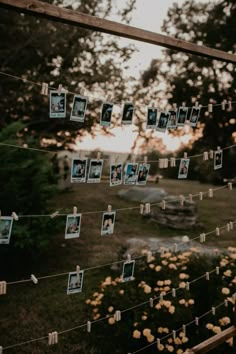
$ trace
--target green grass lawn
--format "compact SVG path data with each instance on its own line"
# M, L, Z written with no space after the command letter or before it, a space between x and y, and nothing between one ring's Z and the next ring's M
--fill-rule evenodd
M100 236L102 213L95 213L85 214L83 212L106 211L109 203L114 209L139 206L136 202L131 203L119 198L116 192L129 186L109 187L108 181L97 184L76 184L66 191L58 193L57 197L51 202L51 211L63 208L60 212L72 213L74 205L78 207L78 212L82 212L81 234L79 239L64 240L65 216L57 219L62 225L60 233L51 236L49 252L35 262L32 268L23 271L17 270L17 265L5 264L6 268L10 267L12 271L10 275L10 279L29 278L32 273L38 276L67 272L75 270L76 265L80 265L81 269L112 262L123 258L122 254L127 247L126 240L131 238L156 237L166 238L186 233L186 230L173 230L141 217L138 209L117 212L114 236L106 237ZM7 295L0 297L0 345L6 346L34 338L45 336L48 332L56 330L61 331L84 323L89 319L84 304L86 298L90 296L104 277L111 274L111 270L109 266L85 272L83 293L66 296L67 276L52 278L40 281L38 285L30 283L8 286ZM207 197L202 201L197 200L198 222L194 229L187 232L190 238L198 236L200 232L206 232L235 219L234 209L236 198L235 190L230 191L226 188L216 192L211 200ZM6 353L84 353L81 348L81 343L90 339L83 329L78 330L62 335L58 345L49 347L46 340L7 350ZM163 188L171 195L190 194L207 191L211 186L195 182L163 179L158 185L150 184L148 185ZM235 230L217 237L214 235L207 238L206 245L223 248L236 244L234 238ZM121 269L117 272L117 276L121 273Z

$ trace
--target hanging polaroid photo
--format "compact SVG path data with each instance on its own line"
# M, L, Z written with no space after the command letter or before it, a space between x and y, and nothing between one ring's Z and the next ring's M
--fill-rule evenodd
M214 151L214 170L216 170L222 168L223 156L223 151L221 150L216 150L218 151Z
M113 234L114 230L114 228L116 212L107 212L103 213L103 214L101 230L101 235L109 235Z
M170 118L169 116L168 124L167 128L170 129L175 129L177 126L177 110L169 110Z
M61 92L59 96L58 91L54 90L56 91L50 91L50 110L49 114L50 118L65 118L66 116L66 94L65 92Z
M103 165L103 160L101 159L99 160L95 159L91 159L90 162L89 170L88 174L88 178L87 182L90 183L99 183L101 182L101 178Z
M111 124L112 113L113 107L113 103L105 102L104 104L103 102L102 108L100 120L100 124L103 126L110 126Z
M192 107L192 109L189 122L190 126L195 127L197 124L200 114L200 112L201 108L199 107Z
M126 282L134 279L133 275L134 273L135 260L130 260L132 261L128 261L124 262L123 267L122 277L121 281L124 282Z
M177 126L184 126L187 119L188 113L188 107L179 107L178 114L177 122Z
M80 271L78 274L75 270L75 272L71 272L69 273L68 282L67 291L67 295L71 294L78 293L82 292L83 281L84 275L84 271Z
M12 217L7 217L1 216L0 221L0 244L8 244L10 243L11 231L12 231L13 219Z
M146 129L156 129L157 121L157 110L156 108L148 107L147 112L147 116Z
M121 164L110 165L110 186L116 186L122 184L122 173L123 165Z
M138 163L128 163L126 166L124 181L124 184L130 185L131 184L136 184L138 169Z
M125 124L132 124L133 115L134 111L134 105L131 103L128 102L124 104L123 112L122 117L122 123Z
M71 214L67 215L67 218L65 232L65 239L67 239L78 238L80 235L80 230L81 214Z
M87 99L84 97L79 95L75 95L73 99L73 104L71 112L70 120L80 122L84 122L86 109L87 107Z
M187 178L188 172L189 167L190 159L181 159L179 169L178 178L181 179Z
M72 160L71 173L71 182L76 183L82 183L86 182L87 161L87 158L82 158L84 159L74 159Z
M161 132L165 132L167 128L169 119L170 118L170 114L169 112L165 113L166 112L161 112L160 115L159 120L157 125L156 130Z
M138 170L138 174L136 184L139 185L146 185L147 181L147 179L150 167L150 164L140 164Z

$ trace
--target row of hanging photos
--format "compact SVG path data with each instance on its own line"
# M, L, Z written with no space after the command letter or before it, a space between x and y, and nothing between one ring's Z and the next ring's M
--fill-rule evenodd
M147 161L147 157L144 157L144 162L142 163L129 162L126 164L123 178L123 163L110 164L110 186L122 185L122 180L125 185L146 185L148 176L149 175L150 165ZM103 158L102 160L100 151L97 155L97 159L91 159L90 161L88 173L88 179L87 176L87 158L78 158L72 159L71 172L71 183L86 183L86 177L88 183L100 183L102 174L103 162ZM203 153L203 159L206 160L214 158L214 170L222 168L223 160L223 151L218 147L216 152L212 150L208 153L207 151ZM179 171L178 172L178 178L181 179L187 178L189 169L190 159L186 157L188 153L184 153L184 158L180 159ZM169 158L165 158L163 159L159 159L159 169L168 168L169 164ZM176 160L173 156L170 160L170 167L176 167Z
M166 111L160 111L159 113L154 103L149 107L147 109L146 129L154 129L161 132L165 132L168 129L175 129L184 125L188 121L190 126L196 127L200 115L201 107L196 101L189 114L189 108L185 106L185 102L178 110L176 104L173 105L173 109ZM51 90L50 95L49 114L50 118L66 118L66 95L67 91L63 89L62 85L60 84L57 90ZM74 95L71 113L70 116L70 120L84 123L88 99L82 94L80 95ZM111 126L112 113L114 104L110 101L110 97L108 97L107 101L102 103L100 118L100 125L107 127ZM125 125L132 124L135 107L132 102L125 102L123 108L121 123ZM48 84L44 83L43 82L41 94L48 95ZM208 108L208 112L213 112L213 104L209 103ZM226 102L225 100L221 103L222 110L225 110L226 106ZM232 108L231 100L227 102L230 111Z
M82 214L77 212L77 207L73 207L73 213L67 215L65 231L65 239L71 239L80 237L81 222ZM12 232L13 220L18 221L19 219L18 215L14 211L11 216L0 216L0 244L9 244ZM108 236L113 234L114 230L116 215L116 211L112 211L112 206L108 205L107 211L103 213L102 217L101 230L101 236ZM149 202L144 204L140 204L140 215L147 215L151 213L151 205ZM168 202L167 203L164 199L160 204L161 209L165 210ZM180 205L183 206L186 198L182 195L179 196ZM213 189L209 189L208 194L208 198L213 198ZM58 210L50 215L51 218L55 218L59 214ZM203 192L199 192L199 200L203 200ZM228 186L229 190L232 190L233 184L229 181ZM194 197L190 193L188 199L191 203ZM220 236L220 231L216 227L216 235ZM230 232L231 223L227 228Z

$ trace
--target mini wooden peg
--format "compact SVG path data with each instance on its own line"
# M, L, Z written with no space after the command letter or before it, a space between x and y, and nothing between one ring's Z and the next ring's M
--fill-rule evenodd
M176 167L176 161L175 157L171 157L170 160L170 167Z
M85 89L86 88L82 87L80 89L80 93L83 97L85 94Z
M127 254L127 261L130 262L131 262L131 255L129 254Z
M164 168L164 159L160 158L159 159L159 167L160 169Z
M75 205L73 208L73 213L74 215L77 214L77 207Z
M76 268L77 276L79 276L80 270L81 270L79 265L77 265Z
M3 348L4 347L0 346L0 354L3 354Z
M211 150L210 149L209 154L210 159L213 159L214 157L214 152L215 151Z
M213 106L210 102L208 105L208 112L211 113L213 112Z
M195 323L197 327L199 324L199 318L197 317L195 317Z
M140 214L143 215L144 213L144 204L140 204Z
M224 303L225 307L228 307L228 300L226 299L225 298Z
M18 215L14 212L12 212L12 216L15 221L18 221L19 219Z
M233 230L234 226L234 224L231 220L229 223L230 225L230 229Z
M110 94L108 94L106 98L107 101L110 102L111 102L112 98L112 95Z
M145 214L149 214L151 211L150 203L145 203Z
M42 85L41 91L41 95L49 96L48 95L48 87L49 89L48 83L43 82Z
M203 160L206 161L208 160L208 153L206 150L203 154Z
M7 285L6 281L0 281L0 295L5 295L7 292Z
M150 263L152 260L152 253L153 252L149 251L147 253L147 263Z
M149 301L150 307L153 308L154 304L153 298L150 298Z
M199 102L197 100L194 105L196 107L198 107L199 106Z
M53 345L58 343L58 332L55 331L48 334L48 345Z
M230 224L228 223L227 222L226 228L228 232L231 230Z
M172 296L175 297L176 297L176 289L174 288L172 288Z
M63 88L61 83L60 85L59 83L58 90L58 95L60 96Z
M115 313L115 321L117 322L121 320L121 311L119 310L118 309Z
M218 266L216 266L216 274L219 275L220 273L220 267Z
M216 236L220 236L220 228L218 227L216 227Z
M163 301L163 293L160 293L160 300Z
M186 102L182 102L182 107L185 107L186 106Z
M97 152L97 160L100 160L101 158L101 152Z
M181 195L179 196L180 200L180 205L183 206L184 204L185 199L184 195Z
M226 103L224 99L221 103L221 109L224 110L225 110L225 107Z
M200 242L202 243L206 241L206 235L207 234L203 233L201 234L200 235Z
M232 190L232 182L229 182L228 185L229 190Z
M217 146L217 151L220 152L221 151L221 147L219 146Z
M161 205L162 210L165 210L166 208L166 201L164 200L162 200Z
M206 272L206 280L210 280L210 277L209 272Z
M168 168L169 161L168 158L165 158L163 162L163 166L164 168Z
M87 321L87 332L90 333L91 331L91 322L89 321Z
M213 198L213 189L209 189L208 194L209 198Z
M187 159L188 155L188 153L186 152L184 152L184 157L182 158Z
M157 346L158 350L160 346L161 345L160 340L161 339L157 338Z
M193 202L193 198L192 194L189 194L189 202Z
M228 108L231 112L232 108L232 103L230 99L228 102Z
M38 280L34 274L31 274L31 280L32 280L34 284L38 284Z
M144 164L147 164L148 160L147 156L144 156Z
M112 211L112 205L108 205L107 210L108 213L111 213Z
M188 282L186 282L186 290L189 291L190 289L190 283Z
M177 104L175 103L173 103L173 109L176 110L177 110Z
M199 192L199 198L202 202L203 198L203 192Z
M212 315L215 315L216 314L216 310L215 307L212 307Z
M173 338L175 341L176 337L176 331L174 330L172 332Z
M174 243L174 252L178 252L178 244L176 243Z
M182 327L182 331L184 334L185 337L186 335L186 325L183 325Z
M50 218L52 218L56 217L59 213L59 211L57 211L53 213L50 215Z

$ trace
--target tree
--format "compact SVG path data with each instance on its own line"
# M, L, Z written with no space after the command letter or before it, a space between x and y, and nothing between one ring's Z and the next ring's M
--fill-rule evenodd
M152 61L149 69L145 71L142 77L142 83L143 87L153 87L160 82L165 82L164 91L170 105L177 103L179 107L184 100L187 106L192 106L194 101L198 101L202 106L207 106L209 102L214 103L220 103L224 100L233 100L236 86L236 72L233 65L192 55L171 50L163 50L164 58ZM205 3L197 2L191 0L186 2L181 6L176 3L169 9L167 19L164 21L162 29L168 35L181 39L227 51L235 51L236 45L235 38L231 34L235 30L236 3L232 0L227 1L223 0ZM226 104L226 110L222 111L220 106L214 107L213 113L208 113L207 108L202 108L200 120L197 128L193 131L192 150L193 154L216 148L218 146L224 147L229 146L234 143L236 122L235 118L235 105L232 112ZM232 163L235 153L231 150L227 150L224 155L224 164L221 172L221 177L235 177L236 170ZM200 171L194 176L203 178ZM183 133L183 129L175 131L175 134L180 132Z
M1 116L0 125L3 127L13 121L21 120L27 125L23 135L30 135L34 138L32 141L34 145L50 145L56 149L71 146L77 136L81 136L83 132L88 131L93 134L95 125L99 122L99 113L102 99L115 91L116 101L121 101L125 90L125 84L122 78L121 64L127 60L133 52L132 48L121 48L113 37L84 29L58 23L5 10L1 10L0 17L1 28L0 35L1 46L0 61L0 71L21 77L38 83L47 82L53 87L57 87L60 82L70 91L78 93L83 86L90 92L99 94L99 100L90 100L85 125L64 119L48 120L48 98L40 95L40 86L30 85L18 80L14 80L6 76L1 76L0 92L2 99L0 105ZM62 6L71 7L85 13L102 17L106 17L112 12L112 1L84 0L79 2L58 0L54 1L47 1ZM136 1L132 0L120 12L120 18L128 23L130 13ZM71 94L68 102L73 103ZM105 129L99 131L105 133Z

